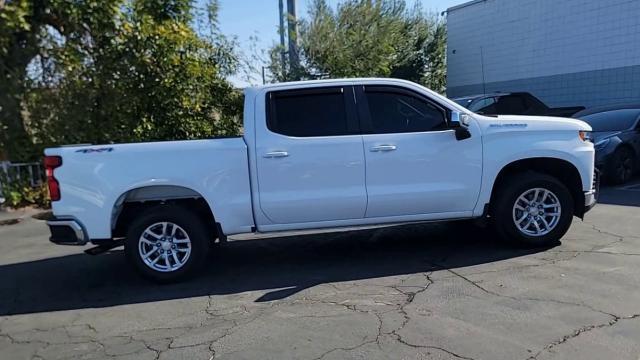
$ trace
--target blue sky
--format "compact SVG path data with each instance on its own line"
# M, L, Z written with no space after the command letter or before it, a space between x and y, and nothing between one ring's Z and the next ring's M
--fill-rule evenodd
M278 0L220 0L220 7L219 20L221 29L223 33L237 36L242 51L247 55L251 53L250 44L250 37L254 36L259 39L256 44L259 49L266 49L279 40L277 30L279 20L278 13ZM420 2L425 10L431 10L439 13L450 7L468 1L466 0L406 0L410 4ZM299 18L307 15L307 7L313 0L297 0L297 11ZM237 86L247 86L247 81L235 76L232 80ZM251 82L256 83L261 82L260 74L256 74ZM330 4L334 6L341 0L329 0ZM206 0L197 0L200 4Z

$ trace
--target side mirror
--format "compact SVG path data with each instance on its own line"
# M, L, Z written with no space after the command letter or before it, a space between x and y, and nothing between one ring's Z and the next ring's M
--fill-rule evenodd
M455 132L456 139L460 141L470 138L471 134L467 128L470 123L470 119L469 115L456 111L452 111L449 123L449 125Z

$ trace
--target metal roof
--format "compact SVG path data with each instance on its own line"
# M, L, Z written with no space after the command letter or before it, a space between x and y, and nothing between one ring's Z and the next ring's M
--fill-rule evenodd
M448 13L467 7L480 3L486 2L488 0L473 0L457 5L453 6L444 11L443 14L445 13L449 14Z

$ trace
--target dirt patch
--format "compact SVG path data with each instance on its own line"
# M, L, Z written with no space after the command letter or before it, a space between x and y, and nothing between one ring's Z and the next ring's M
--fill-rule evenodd
M22 220L21 218L18 218L14 219L0 220L0 226L5 226L17 224L21 222Z

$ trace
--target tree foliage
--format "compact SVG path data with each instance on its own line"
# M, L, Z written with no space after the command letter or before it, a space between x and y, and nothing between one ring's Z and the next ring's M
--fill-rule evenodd
M13 159L24 159L40 152L42 147L58 144L87 142L96 143L198 138L221 134L237 133L241 96L224 78L235 69L237 62L233 43L217 32L216 19L217 1L210 2L207 15L211 31L207 34L200 34L193 29L194 18L197 14L191 0L84 0L16 0L4 2L0 1L0 72L0 124L3 128L0 144Z
M283 68L279 55L282 48L276 47L272 48L270 69L276 80L335 77L364 77L368 76L401 78L426 84L436 91L444 92L445 63L444 59L446 35L444 23L436 16L425 13L418 3L413 7L409 8L404 0L343 0L335 10L324 0L313 0L307 17L299 22L299 37L302 66L299 72L292 71L287 63Z

